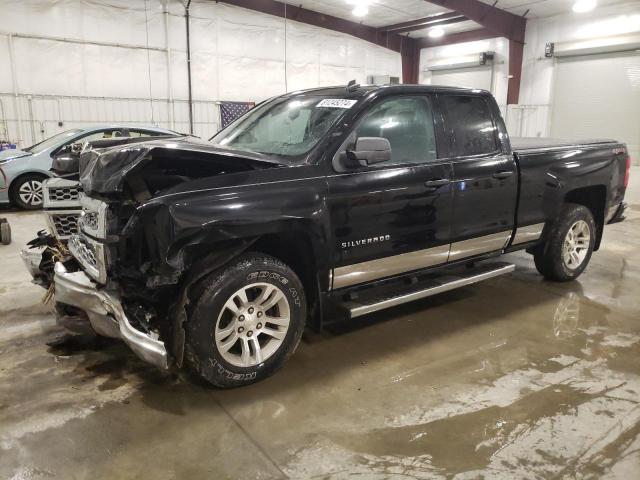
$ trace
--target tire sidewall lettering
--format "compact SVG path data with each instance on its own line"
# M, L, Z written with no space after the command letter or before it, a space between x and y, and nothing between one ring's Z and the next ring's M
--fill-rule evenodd
M254 282L258 280L270 280L275 283L284 286L292 298L293 304L300 308L301 304L300 294L296 288L290 285L289 279L277 272L266 270L260 270L249 273L246 278L247 282Z
M256 371L248 373L237 373L232 371L228 369L218 362L217 358L212 358L210 361L211 366L218 371L218 373L226 377L227 379L239 381L247 381L254 380L257 375Z

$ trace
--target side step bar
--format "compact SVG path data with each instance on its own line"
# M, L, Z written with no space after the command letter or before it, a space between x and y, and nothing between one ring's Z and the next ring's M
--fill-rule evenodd
M350 317L354 318L388 308L406 303L472 284L495 277L509 273L515 270L515 265L504 262L500 262L487 265L480 265L465 272L454 275L448 275L434 278L422 283L421 288L410 292L382 299L371 299L369 303L363 303L353 300L341 304L350 312Z

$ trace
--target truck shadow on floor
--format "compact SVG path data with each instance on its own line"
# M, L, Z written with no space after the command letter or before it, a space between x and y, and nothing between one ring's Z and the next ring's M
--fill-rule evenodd
M163 372L141 361L133 353L122 341L99 336L74 334L61 332L52 340L47 343L49 353L58 357L82 357L73 371L74 377L72 381L81 383L101 377L103 381L98 386L99 391L113 390L127 383L130 377L140 377L143 383L151 385L161 385L173 381L175 374Z

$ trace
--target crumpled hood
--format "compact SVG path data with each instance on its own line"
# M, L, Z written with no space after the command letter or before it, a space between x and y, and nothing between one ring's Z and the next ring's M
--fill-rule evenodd
M191 137L186 140L151 140L147 142L126 146L118 146L110 148L97 150L90 150L82 154L80 158L80 181L84 190L88 195L95 194L108 194L122 192L125 178L149 163L154 161L154 155L161 155L165 158L175 158L176 165L185 166L185 157L195 158L216 164L245 167L249 169L271 166L284 165L281 160L256 153L223 148L196 138Z
M0 162L1 162L12 159L33 155L29 152L23 151L24 150L14 149L10 149L6 150L0 151Z

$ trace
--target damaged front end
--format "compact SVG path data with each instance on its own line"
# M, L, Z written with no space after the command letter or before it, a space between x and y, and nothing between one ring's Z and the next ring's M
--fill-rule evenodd
M99 288L83 271L69 272L61 262L57 262L55 266L55 295L58 316L74 317L80 324L86 318L94 332L100 335L116 338L121 338L141 359L162 369L167 369L169 365L167 352L164 342L158 339L158 335L150 332L144 332L134 327L125 312L117 292ZM77 310L76 315L69 314L68 307L73 307Z
M66 245L73 261L55 260L52 274L58 322L77 332L85 325L98 334L122 339L143 360L163 369L173 364L181 365L183 334L181 325L186 298L185 291L192 282L226 260L230 251L238 251L247 246L247 241L234 242L226 249L210 252L190 250L190 245L197 246L204 230L202 220L191 225L179 223L173 213L180 203L154 201L159 198L170 196L188 184L197 190L198 182L215 177L220 184L221 178L230 174L279 166L276 162L247 157L194 142L167 143L152 141L132 146L86 152L80 159L80 177L84 194L79 198L83 209L78 222L78 233L70 236ZM208 268L202 268L204 259Z

